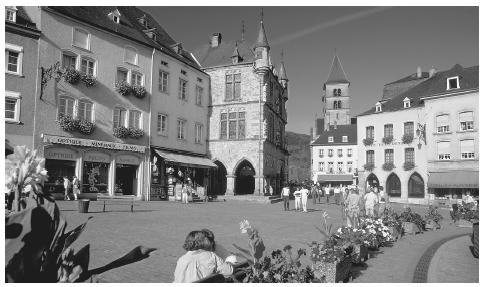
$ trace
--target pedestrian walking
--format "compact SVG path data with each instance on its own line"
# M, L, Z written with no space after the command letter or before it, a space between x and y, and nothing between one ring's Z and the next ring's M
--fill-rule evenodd
M330 187L331 186L327 185L326 184L325 189L326 203L329 204L330 191Z
M71 183L67 176L64 176L64 181L63 183L64 187L64 191L65 197L64 195L64 200L70 200L69 195L70 190L71 186Z
M307 188L308 187L304 185L300 191L301 192L301 196L302 206L303 212L307 212L307 203L309 191Z
M375 193L373 188L371 188L370 192L365 195L365 208L366 216L373 217L375 216L374 209L376 204L378 200L377 196Z
M269 187L269 193L271 197L273 194L273 188L270 184Z
M80 194L80 183L78 178L74 175L73 177L72 184L73 192L75 200L78 200L78 198Z
M351 189L350 193L347 197L345 201L345 204L347 212L347 226L351 227L358 228L359 224L359 216L360 206L359 208L360 198L356 189Z
M314 206L315 205L318 197L318 189L316 185L314 184L313 184L311 189L311 193Z
M301 209L301 194L300 187L296 187L296 191L294 192L295 202L295 210L297 211Z
M289 186L287 184L283 187L282 192L282 197L284 201L284 210L286 211L290 210L289 208L289 204L290 190Z
M318 203L320 204L321 197L323 197L323 187L322 189L320 185L317 181L317 185L318 199Z
M184 183L182 185L182 203L188 204L189 193L189 189L188 184Z
M336 205L339 205L340 203L341 192L340 188L336 186L334 189L334 196Z

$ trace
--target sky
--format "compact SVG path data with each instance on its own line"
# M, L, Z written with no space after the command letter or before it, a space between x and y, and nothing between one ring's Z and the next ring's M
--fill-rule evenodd
M287 103L288 123L285 130L306 134L314 125L315 117L322 117L322 87L328 76L334 54L337 53L350 83L351 117L370 109L381 97L384 84L400 79L416 72L418 66L425 72L433 66L440 71L449 69L457 63L465 67L478 65L478 7L281 7L269 6L263 8L263 20L269 43L272 62L279 69L282 50L289 83L289 99ZM152 15L175 40L182 43L184 50L192 51L209 42L210 36L219 31L225 41L241 39L242 20L245 26L245 39L253 44L258 34L261 7L213 7L139 7Z

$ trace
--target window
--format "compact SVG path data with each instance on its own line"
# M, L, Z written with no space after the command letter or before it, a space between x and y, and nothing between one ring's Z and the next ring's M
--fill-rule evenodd
M352 157L353 150L351 149L347 149L347 157Z
M230 100L239 100L241 97L241 74L229 74L231 75L226 75L225 80L225 100L229 101Z
M92 110L93 112L93 106L92 102L85 100L80 100L78 106L77 118L81 120L85 120L91 122L93 121L93 115Z
M220 139L227 139L227 113L221 113L220 118Z
M450 146L450 142L448 141L441 141L443 142L438 142L437 145L438 160L449 160L451 159Z
M20 115L20 94L15 92L6 91L5 94L5 120L8 122L19 122L20 120L19 113Z
M185 70L181 70L181 74L185 76L187 75L187 72Z
M325 163L323 162L319 162L318 169L319 171L323 172L324 170Z
M436 121L437 133L446 133L450 132L449 123L449 115L445 114L446 115L440 115L436 117Z
M120 82L125 81L123 82L128 82L128 70L127 70L123 68L117 68L116 79L116 81Z
M119 24L119 17L115 15L113 15L113 20L114 22Z
M352 161L348 161L347 164L347 173L351 173L353 172L352 165L353 164Z
M131 75L131 85L143 86L143 75L140 73L136 72L132 72Z
M88 75L94 76L95 74L95 61L91 59L86 58L82 58L81 61L81 72Z
M71 69L75 69L76 67L76 63L77 55L76 55L73 53L67 52L63 52L62 57L62 67L66 69L70 68Z
M324 157L324 149L320 149L319 152L319 157L322 158Z
M5 43L5 58L6 72L10 74L22 75L22 67L23 51L23 47L7 43Z
M348 136L342 136L342 142L348 142Z
M237 132L236 131L237 122L236 121L236 112L230 112L228 115L229 122L228 127L229 127L228 136L229 134L229 139L236 139Z
M414 136L414 122L405 122L404 125L404 135L409 135Z
M332 173L330 174L334 173L334 163L332 162L328 162L328 173Z
M165 61L161 61L161 65L168 67L168 62Z
M16 18L17 10L15 6L6 6L5 8L6 12L6 16L5 17L6 21L15 22L16 22Z
M474 159L475 157L475 153L474 140L472 139L468 139L466 140L462 140L460 141L461 159Z
M203 90L203 88L199 86L196 86L196 104L201 106L202 102Z
M373 140L374 136L374 126L369 126L367 127L366 128L366 138L372 138Z
M177 139L180 140L185 140L186 138L185 134L185 130L186 120L180 119L178 119L177 122L178 129L177 130Z
M474 130L474 125L473 112L469 111L471 112L463 112L459 114L460 127L460 131L467 131Z
M387 179L386 182L386 190L387 194L391 197L401 197L401 183L399 178L395 173L391 173Z
M245 112L238 112L238 138L240 139L244 139L245 137Z
M376 102L375 111L377 112L381 112L382 110L382 106L380 102L378 102L377 104Z
M114 109L113 116L113 128L124 126L126 125L127 113L126 109L118 107Z
M385 149L385 163L394 163L394 150L392 149Z
M414 148L405 148L405 162L410 163L414 163L415 161L415 159Z
M131 128L140 129L141 127L141 113L140 111L130 110L129 113L129 123L128 127Z
M328 149L328 156L331 157L333 156L333 149Z
M456 89L460 88L459 83L459 77L450 77L452 78L447 78L447 90Z
M337 96L337 89L333 89L333 95L334 97Z
M74 99L66 97L60 97L59 99L58 116L69 116L74 117Z
M338 89L337 92L337 96L339 96L340 98L341 94L341 89Z
M187 81L183 79L180 78L179 81L179 99L181 99L187 101Z
M160 70L159 71L159 82L158 89L159 91L164 93L168 93L168 83L169 75L167 72Z
M375 157L374 156L374 150L367 150L366 153L366 163L370 163L374 164Z
M331 143L333 143L333 136L329 136L328 138L328 142Z
M403 101L404 105L404 108L409 108L410 106L410 99L406 97Z
M343 171L343 162L337 162L337 169L338 173L342 173Z
M165 136L167 136L167 119L168 119L167 115L159 113L157 115L157 130L158 134Z
M337 149L338 157L342 157L343 155L343 150L341 149Z
M88 50L90 49L89 44L90 36L88 32L79 28L74 28L73 35L73 44L74 46Z
M199 123L195 124L195 143L196 143L200 144L202 140L202 136L203 126L202 124L197 124Z
M241 139L245 138L245 112L231 112L229 113L221 113L220 130L220 138L223 139L230 139Z
M419 174L415 173L413 173L409 179L408 182L408 196L411 197L420 198L424 198L425 193L424 188L424 182L422 178Z
M130 64L137 65L138 63L138 54L136 49L132 47L125 47L124 60L125 62Z
M391 124L385 124L384 127L384 137L392 137L393 135L393 125Z

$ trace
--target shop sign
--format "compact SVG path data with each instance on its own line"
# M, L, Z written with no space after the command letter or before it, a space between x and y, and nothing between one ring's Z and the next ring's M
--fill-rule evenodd
M146 152L145 151L145 146L126 144L111 142L91 140L87 139L75 138L70 138L58 136L43 135L43 142L46 143L62 144L67 145L86 146L88 147L101 148L130 151L142 153Z
M99 152L93 153L91 152L84 155L84 161L93 162L100 162L109 163L110 161L110 156L102 153L97 153Z
M49 149L45 149L44 156L47 159L67 160L71 160L75 161L77 159L77 155L75 151L69 149L63 148L47 148Z
M118 164L139 165L140 164L140 160L137 157L129 155L121 155L117 157L116 162Z

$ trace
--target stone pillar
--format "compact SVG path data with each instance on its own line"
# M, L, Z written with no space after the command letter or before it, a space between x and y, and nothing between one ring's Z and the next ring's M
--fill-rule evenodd
M253 196L254 195L264 196L264 177L262 176L254 176L255 182L255 187Z
M235 182L236 176L228 174L226 176L227 180L227 184L226 189L225 196L234 196L235 184Z

